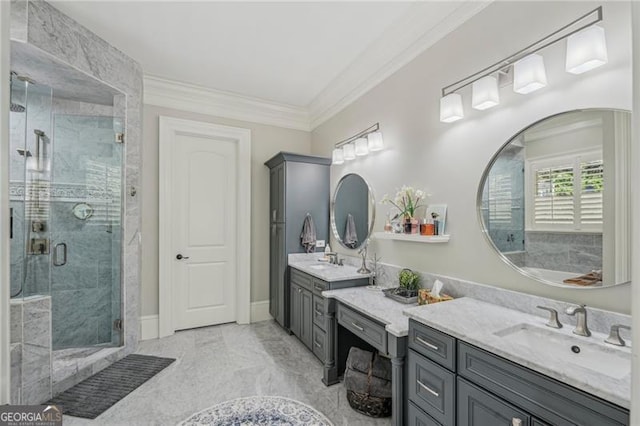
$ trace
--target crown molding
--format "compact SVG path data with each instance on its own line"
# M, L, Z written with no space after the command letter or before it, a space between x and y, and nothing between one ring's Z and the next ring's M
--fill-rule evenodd
M269 125L306 131L310 131L310 122L308 109L237 94L196 85L179 82L150 75L144 75L144 104L152 105L192 112Z
M489 5L494 0L482 1L467 0L457 3L454 10L434 25L432 10L418 3L411 8L404 18L390 28L372 44L348 67L331 82L309 105L310 128L314 129L341 111L415 58L466 21ZM389 58L389 54L394 52L400 52Z

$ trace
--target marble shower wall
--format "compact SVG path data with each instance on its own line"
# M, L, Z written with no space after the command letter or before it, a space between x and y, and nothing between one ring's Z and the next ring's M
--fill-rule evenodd
M52 398L52 358L51 335L51 298L47 296L33 296L23 299L13 299L10 305L11 327L10 335L11 355L11 404L38 404Z
M524 208L525 204L524 195L524 153L521 147L513 145L501 152L492 167L488 177L482 199L482 211L483 219L489 235L500 252L505 253L523 252L524 248Z
M603 241L601 233L571 233L549 232L527 232L525 237L526 243L525 266L530 267L572 272L578 274L586 274L593 270L601 270L603 265Z
M139 189L141 155L142 70L135 61L47 3L40 1L19 1L12 1L11 14L11 38L41 51L54 60L64 64L117 90L122 94L114 98L114 110L122 119L122 129L125 134L124 157L124 184L127 189L123 202L122 240L121 245L123 252L122 280L123 284L121 296L111 295L111 299L123 299L124 346L115 352L92 358L92 363L101 368L108 366L105 360L112 362L134 351L137 347L139 327L140 261L140 191L135 195L130 195L129 187ZM74 384L74 380L66 380L65 386ZM57 391L65 390L59 387Z

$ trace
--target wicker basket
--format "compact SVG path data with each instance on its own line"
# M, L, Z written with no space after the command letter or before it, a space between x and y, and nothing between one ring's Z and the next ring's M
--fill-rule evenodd
M368 394L361 393L351 390L346 390L347 398L350 405L353 409L368 416L378 418L391 416L392 412L392 398L384 398L372 396Z
M352 347L349 352L344 379L344 383L349 404L354 410L371 417L387 417L391 415L392 400L391 379L391 372L389 360L379 356L378 354Z

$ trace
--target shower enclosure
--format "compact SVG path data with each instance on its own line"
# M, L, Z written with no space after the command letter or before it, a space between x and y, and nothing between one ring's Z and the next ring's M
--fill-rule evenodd
M77 373L78 367L71 362L74 358L107 347L123 345L121 316L122 296L121 274L122 252L122 165L123 161L122 118L115 115L113 95L88 97L86 101L62 82L60 88L32 79L19 71L11 75L10 137L11 301L12 403L41 403L53 394L51 384L64 380L73 367Z

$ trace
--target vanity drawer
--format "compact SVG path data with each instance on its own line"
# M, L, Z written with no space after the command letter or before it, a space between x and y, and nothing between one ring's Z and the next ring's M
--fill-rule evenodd
M296 284L312 292L313 284L313 280L311 276L297 270L291 267L291 271L290 278L291 282Z
M629 411L541 374L463 342L458 342L458 374L480 386L506 401L534 415L541 424L547 423L555 425L580 425L617 426L629 424Z
M413 350L409 350L408 359L409 368L408 373L408 381L407 386L409 399L430 416L444 426L455 426L456 392L456 375Z
M318 327L324 331L326 331L326 321L324 313L324 305L325 299L321 296L316 295L318 294L313 294L313 303L312 308L313 324Z
M457 385L458 387L458 409L457 417L459 426L484 426L488 425L497 426L510 426L514 425L525 426L532 426L531 421L531 417L525 412L497 398L486 391L478 387L473 385L459 377Z
M413 320L409 320L409 347L415 350L426 357L455 372L456 364L456 343L455 338Z
M320 361L324 363L325 355L326 333L318 327L314 325L313 329L312 350L315 355L320 359Z
M407 424L409 426L442 426L434 420L428 415L415 405L413 402L409 401L408 405Z
M347 329L357 336L364 340L383 353L387 354L387 334L384 325L376 322L346 307L342 304L338 304L336 314L339 324Z
M321 296L322 291L328 290L330 286L329 283L322 280L317 279L313 279L313 292L319 296Z

